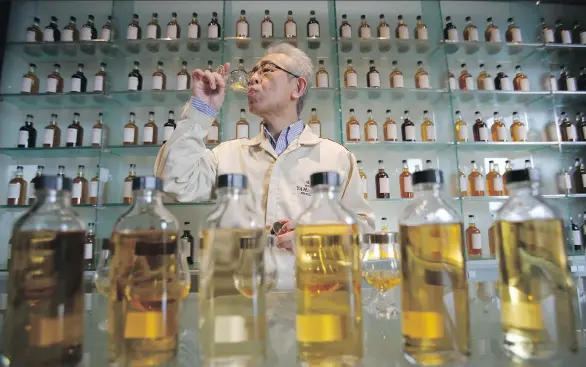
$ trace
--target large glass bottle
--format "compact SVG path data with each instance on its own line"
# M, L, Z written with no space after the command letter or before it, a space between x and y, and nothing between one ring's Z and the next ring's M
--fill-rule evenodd
M267 349L267 333L265 320L266 296L270 278L265 271L266 249L266 232L264 218L260 218L254 209L249 193L247 176L237 174L218 175L216 182L217 203L202 225L201 233L203 246L200 256L201 266L199 281L199 301L198 318L200 351L205 366L235 365L242 366L253 365L263 365Z
M576 352L577 346L574 317L573 300L575 292L567 260L564 237L564 226L560 216L539 194L539 172L533 169L507 171L506 179L511 198L499 210L496 217L497 257L500 261L499 294L501 305L501 318L503 347L506 353L516 359L529 360L547 359L566 352Z
M189 277L185 278L182 272L187 266L179 248L179 225L176 219L163 205L163 182L159 177L134 177L132 183L133 203L127 212L120 217L114 225L112 236L113 255L109 276L110 288L108 298L109 304L108 345L110 363L125 366L161 366L176 360L179 347L179 333L180 305Z
M439 170L423 170L413 174L415 201L408 206L399 221L400 231L400 245L402 268L402 321L403 349L409 361L423 365L464 364L466 358L470 353L470 330L467 273L465 263L463 237L463 224L458 212L451 207L443 194L443 173Z
M78 215L72 211L70 194L72 186L70 178L55 176L41 176L35 183L37 204L17 220L13 229L11 245L11 262L8 271L8 296L3 328L3 358L9 360L11 366L74 366L82 363L83 354L84 296L83 278L84 274L83 262L84 254L85 228Z
M296 220L296 301L297 309L296 324L298 360L308 365L332 366L349 365L360 365L362 360L363 344L360 249L360 235L358 222L353 213L340 204L341 180L337 172L319 172L311 175L310 180L313 198L312 205Z

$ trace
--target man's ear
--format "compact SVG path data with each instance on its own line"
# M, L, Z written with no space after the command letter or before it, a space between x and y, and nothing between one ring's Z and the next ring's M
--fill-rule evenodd
M302 77L298 77L300 78L295 78L297 79L296 90L294 90L292 95L295 99L299 99L305 92L308 86L307 80Z

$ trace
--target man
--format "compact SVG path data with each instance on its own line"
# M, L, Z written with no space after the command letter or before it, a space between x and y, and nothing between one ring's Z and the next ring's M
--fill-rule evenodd
M266 225L270 228L277 222L284 224L278 233L277 239L279 270L282 276L284 266L292 275L294 260L292 255L294 234L294 222L312 201L309 185L309 178L312 173L320 171L339 171L342 179L342 203L358 215L363 233L374 229L374 215L362 192L361 183L354 155L338 143L316 136L300 117L313 75L313 66L311 60L303 51L288 44L278 44L269 48L267 54L253 67L248 94L248 103L250 112L262 118L264 123L264 131L251 139L237 139L221 143L211 151L205 148L207 131L224 101L229 63L223 66L226 76L216 72L196 70L192 73L193 82L192 95L173 134L157 155L154 171L156 175L164 179L164 190L178 201L184 202L208 199L218 174L231 173L241 173L248 176L250 193L263 212Z

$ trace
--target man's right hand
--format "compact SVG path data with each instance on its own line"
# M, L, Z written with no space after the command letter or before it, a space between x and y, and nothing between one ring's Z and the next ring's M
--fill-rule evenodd
M220 109L224 101L226 88L226 83L230 70L230 64L228 63L220 67L215 73L208 70L195 69L192 73L192 95L206 103L217 111Z

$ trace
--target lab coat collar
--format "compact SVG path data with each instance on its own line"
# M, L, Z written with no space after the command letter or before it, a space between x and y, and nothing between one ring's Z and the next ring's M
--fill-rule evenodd
M303 131L300 136L296 139L300 145L316 145L319 141L319 137L313 133L313 131L310 127L306 125ZM242 144L246 146L253 146L260 145L264 141L268 139L263 132L259 132L254 138L243 141ZM267 142L270 147L270 142L267 141Z

